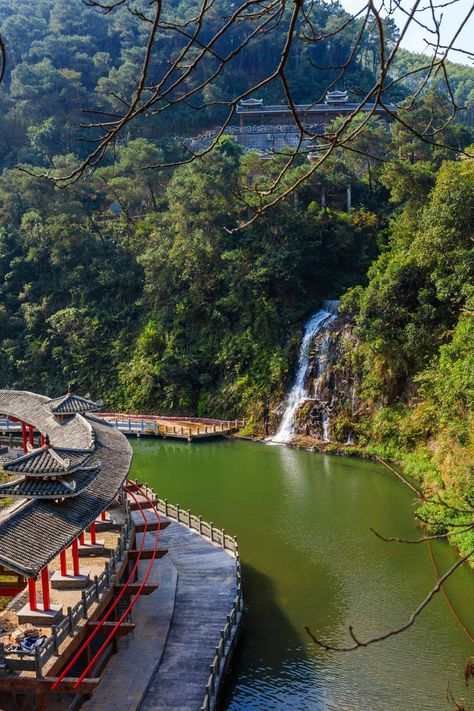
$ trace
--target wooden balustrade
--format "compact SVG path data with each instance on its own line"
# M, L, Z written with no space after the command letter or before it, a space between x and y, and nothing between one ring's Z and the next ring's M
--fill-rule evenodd
M116 413L98 413L97 416L102 418L115 427L128 434L139 436L143 434L156 436L181 438L190 441L195 438L210 437L233 432L245 424L245 420L215 420L207 418L177 417L153 415L135 415Z
M121 529L117 545L100 575L96 575L91 586L82 592L81 598L74 607L67 607L67 613L61 622L53 626L51 635L42 647L36 649L34 654L20 650L7 652L4 645L0 644L0 662L13 671L25 671L34 672L37 677L41 677L43 668L53 656L58 656L62 645L68 637L73 636L78 626L87 618L90 608L98 604L114 583L115 572L124 556L130 541L133 526L130 505L127 499L125 503L126 519ZM183 510L177 505L172 505L166 500L159 499L151 488L146 484L142 486L145 493L155 504L160 513L185 525L202 536L219 545L234 556L236 560L236 595L225 625L221 631L214 657L210 666L210 674L206 686L201 711L210 711L214 708L222 677L235 645L244 607L242 589L241 566L237 538L229 535L223 530L218 529L211 523L203 521L201 517L193 515L190 510Z

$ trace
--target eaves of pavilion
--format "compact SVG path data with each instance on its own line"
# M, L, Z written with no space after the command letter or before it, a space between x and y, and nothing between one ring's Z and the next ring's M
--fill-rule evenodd
M125 436L102 420L97 419L91 414L71 414L66 418L56 416L50 406L66 398L53 400L40 395L24 391L0 390L0 412L11 419L24 423L23 432L27 427L30 432L30 444L34 430L40 433L42 443L47 436L54 447L59 448L91 451L87 463L88 468L95 471L88 484L75 495L68 498L49 499L45 498L21 499L2 510L0 517L0 565L33 580L47 569L47 565L80 537L108 507L120 492L129 472L132 456L132 450Z

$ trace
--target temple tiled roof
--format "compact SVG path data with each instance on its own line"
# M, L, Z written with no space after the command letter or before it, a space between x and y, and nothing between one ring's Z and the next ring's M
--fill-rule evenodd
M20 473L31 476L45 477L46 476L56 476L67 473L71 473L83 465L91 455L93 450L83 449L59 448L50 446L37 448L31 452L8 463L3 466L4 471L8 473Z
M0 485L0 496L23 498L59 499L78 495L94 478L100 474L100 466L98 462L92 467L80 469L73 475L64 476L59 479L48 479L44 480L36 478L24 477Z
M26 391L0 390L0 411L7 416L15 417L31 424L45 436L49 437L56 447L89 449L93 447L94 432L89 422L83 417L70 418L66 421L59 421L47 406L52 402L50 398Z
M103 404L100 402L94 402L88 399L79 396L69 391L66 395L51 401L50 402L49 407L54 414L63 415L84 414L90 412L97 412Z
M124 435L103 421L90 416L78 415L65 419L56 418L48 406L51 402L48 398L28 392L0 390L0 412L30 423L44 435L48 434L56 449L94 450L86 464L91 467L100 465L100 473L92 478L78 494L57 502L58 494L51 499L39 498L24 501L16 499L12 506L0 512L0 564L16 572L31 577L36 577L42 569L64 549L108 507L121 489L129 471L132 455L131 447ZM74 476L79 487L80 471L75 471Z

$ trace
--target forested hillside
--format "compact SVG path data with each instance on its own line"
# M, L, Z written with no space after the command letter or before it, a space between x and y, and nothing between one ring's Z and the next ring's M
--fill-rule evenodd
M471 520L465 516L474 497L474 272L473 248L474 226L474 162L468 159L443 163L437 172L433 188L428 184L420 191L412 190L414 167L393 168L386 173L397 207L389 222L390 241L370 269L368 287L355 287L344 295L342 305L354 319L359 345L345 355L359 379L359 396L365 404L365 412L352 422L358 443L371 451L403 461L407 472L421 482L429 495L445 489L453 508L425 504L425 516L439 521L439 532L444 531L443 522L450 521L456 525ZM465 553L471 549L474 538L472 531L453 538ZM418 179L423 169L417 164Z
M299 189L247 228L233 231L247 216L248 207L239 199L240 189L276 178L285 161L284 154L266 162L224 137L214 153L177 169L149 170L144 167L182 157L182 138L220 123L220 107L197 111L187 104L147 121L137 121L120 136L113 154L86 177L64 190L34 173L65 172L90 150L79 127L89 109L112 113L135 86L145 40L143 25L125 9L103 15L81 2L5 0L0 5L0 33L7 43L9 62L0 93L0 357L3 386L34 389L57 396L72 381L80 391L103 397L109 406L126 410L247 417L250 431L260 432L265 408L281 401L292 370L303 322L323 298L339 298L354 324L359 347L346 355L358 373L367 414L351 424L358 445L413 460L413 468L467 490L472 471L473 351L473 162L467 157L418 139L399 124L392 128L374 118L347 150L337 150ZM330 44L309 74L301 75L298 55L290 57L289 78L298 101L317 101L328 79L322 68L343 58L358 27L353 24ZM209 90L216 101L247 87L257 62L270 62L274 49L263 38L224 72ZM341 88L360 91L373 79L375 48L367 41L354 57ZM428 117L441 126L449 113L442 78L425 86L419 111L420 125ZM474 71L462 65L452 67L452 84L458 104L474 99ZM468 150L474 137L462 119L439 130L439 143ZM337 3L318 6L320 28L327 29L346 13ZM403 50L394 71L407 72L422 59ZM287 182L308 170L305 157L296 160L284 178ZM411 90L410 81L394 85L391 100L403 101ZM259 98L282 101L281 86L267 85ZM156 62L165 66L170 49L164 42ZM346 186L352 185L353 211L346 213ZM397 28L387 21L386 42L393 42ZM186 15L192 7L180 2L174 12Z
M140 70L148 28L119 3L115 12L104 14L80 0L65 3L60 0L3 0L0 7L0 35L6 43L8 59L5 77L0 92L0 165L11 167L19 162L41 166L53 166L55 156L70 154L81 158L90 148L79 126L92 118L82 110L118 111L134 90ZM250 44L191 104L179 104L149 120L143 118L130 130L157 143L168 158L174 158L182 152L182 138L218 124L224 114L218 102L247 88L254 79L270 70L278 49L270 39L263 35ZM287 73L295 101L312 102L323 99L326 85L338 77L338 65L344 60L361 28L360 22L354 22L332 37L330 42L316 45L307 42L290 57ZM373 80L377 62L378 45L375 37L368 35L348 65L343 84L353 98L366 90ZM393 78L411 71L403 83L395 83L385 98L399 101L416 87L417 76L412 71L426 63L426 57L400 50L393 71ZM460 106L474 102L473 69L448 63L451 87L455 101ZM337 2L314 4L312 20L321 33L329 31L350 17ZM161 40L153 59L153 71L158 77L181 41L174 34ZM189 17L196 6L195 0L166 5L175 21ZM286 101L280 83L273 82L264 87L258 95L267 102ZM394 45L398 30L392 20L387 20L384 29L385 41L388 49ZM223 54L238 41L238 27L223 38L218 50ZM215 11L215 21L209 20L208 33L233 5L221 0ZM447 93L443 73L439 72L430 84L432 90ZM200 99L212 100L216 104L197 109ZM281 42L284 37L285 19L281 29ZM123 135L125 143L131 135Z

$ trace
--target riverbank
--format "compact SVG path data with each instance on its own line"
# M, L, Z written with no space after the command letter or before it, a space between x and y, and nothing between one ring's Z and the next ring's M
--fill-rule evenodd
M291 442L284 443L285 446L296 449L338 456L348 456L375 461L385 462L384 458L366 448L350 444L336 444L332 442L327 442L310 436L296 435ZM259 436L242 435L238 432L226 436L227 439L235 439L260 443L265 443L268 437ZM397 465L402 465L401 460L388 460Z

